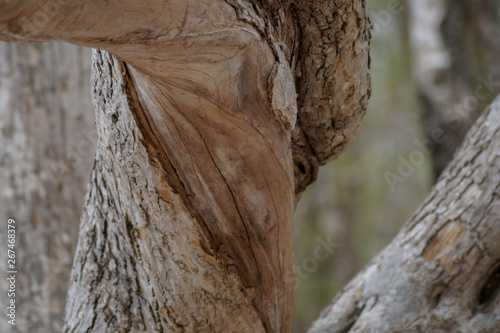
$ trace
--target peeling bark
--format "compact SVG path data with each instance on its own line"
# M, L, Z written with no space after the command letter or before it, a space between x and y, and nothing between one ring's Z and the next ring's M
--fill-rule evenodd
M451 332L474 333L496 333L500 324L500 281L499 277L500 253L500 224L500 98L497 98L471 130L454 159L443 173L435 187L421 206L405 225L390 245L380 254L356 277L342 291L314 324L309 332Z
M8 300L6 274L7 254L7 219L16 220L16 302L16 326L8 325L4 312L0 325L0 332L59 332L62 327L66 294L78 232L79 219L83 210L83 202L94 155L95 132L90 92L90 50L60 43L46 44L24 44L0 43L0 219L1 223L0 236L2 270L0 288L3 292L0 300L2 309L6 309Z

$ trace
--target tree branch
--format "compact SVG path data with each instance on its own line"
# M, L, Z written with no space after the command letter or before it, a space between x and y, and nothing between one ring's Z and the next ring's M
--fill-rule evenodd
M165 35L176 25L183 20L184 12L192 1L182 1L178 0L164 1L147 0L139 2L131 0L92 1L47 0L46 1L6 1L2 8L2 13L0 17L0 40L20 42L45 41L55 41L60 40L92 47L121 43L142 44L161 35Z
M295 168L295 192L298 198L307 185L315 180L318 168L343 152L356 136L370 96L369 57L370 22L364 0L357 0L347 3L342 0L305 1L293 2L279 0L250 2L243 0L210 1L206 0L178 0L166 1L150 0L139 2L133 0L100 2L90 1L47 0L39 2L35 1L15 5L8 1L13 8L6 10L0 20L0 40L17 41L38 41L61 40L73 43L107 50L139 69L157 77L164 77L169 72L161 64L170 59L173 51L178 54L182 44L174 42L200 32L200 27L214 26L225 22L223 9L226 2L233 6L240 20L248 23L267 41L279 63L288 62L291 80L295 81L298 98L291 109L298 108L298 123L293 134L293 152ZM201 23L196 32L193 22ZM292 110L292 125L295 125L295 115ZM280 73L277 66L275 74ZM187 54L194 54L192 49Z
M433 332L496 333L500 324L500 278L500 223L500 121L500 97L498 97L471 129L455 158L445 170L431 193L414 215L405 225L390 245L379 255L355 278L348 285L324 311L309 332Z

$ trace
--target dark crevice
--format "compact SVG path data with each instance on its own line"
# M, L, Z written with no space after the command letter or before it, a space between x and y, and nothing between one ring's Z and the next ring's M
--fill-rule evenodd
M477 301L480 306L487 306L495 297L499 293L500 287L500 262L498 262L492 272L488 277L481 290L478 296L478 300Z
M340 328L336 331L339 333L348 333L355 324L363 311L365 307L364 303L362 307L356 307L354 311L347 315L347 317L342 324L341 322L340 324Z
M93 312L92 310L93 316L92 321L90 325L86 330L85 332L88 333L92 332L95 326L95 325L97 318L97 314L101 312L98 311L98 302L99 298L96 297L93 304Z
M435 309L439 304L442 298L443 294L444 293L440 292L436 294L432 300L430 307L431 309Z

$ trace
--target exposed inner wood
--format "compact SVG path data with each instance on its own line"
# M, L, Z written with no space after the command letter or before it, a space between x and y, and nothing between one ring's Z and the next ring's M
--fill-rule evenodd
M300 194L316 177L318 166L337 156L354 138L365 110L370 91L368 70L369 20L364 1L273 1L219 0L159 1L110 0L104 3L78 0L62 5L56 0L42 4L31 0L18 4L8 3L0 16L0 39L13 41L60 40L107 50L125 63L120 66L115 58L96 54L94 70L94 96L98 120L106 121L107 126L128 123L132 128L118 132L99 123L101 148L98 153L82 228L80 254L85 259L85 246L94 247L95 259L77 264L72 292L76 294L86 284L101 284L93 276L92 260L103 274L115 274L104 270L110 259L124 242L135 248L155 230L140 224L156 226L175 215L170 209L161 214L161 206L155 200L179 195L178 211L184 214L180 222L198 226L189 232L215 264L215 275L226 276L234 273L241 290L232 301L246 299L239 314L254 322L256 310L262 326L253 323L247 329L287 332L291 330L295 299L295 280L293 242L293 211ZM155 179L166 182L157 194L142 193L141 184L119 160L126 155L141 159L145 150L150 157L146 172L151 178L157 168L163 169ZM100 301L104 295L90 291L89 297L78 297L71 301L69 309L79 309L73 314L68 312L68 332L86 306L90 300ZM138 252L127 252L116 265L123 267L142 259ZM131 302L138 302L129 293L137 292L149 300L141 290L147 285L142 281L122 295ZM162 257L157 260L146 260L146 264L177 272ZM138 199L146 217L139 217L124 206L138 207L132 201ZM167 320L152 320L166 329L172 327L169 320L176 317L166 310ZM127 194L118 190L128 176L134 179ZM104 201L113 202L111 212L97 212ZM89 328L106 320L87 317ZM148 304L161 313L160 299ZM165 282L149 291L157 297ZM133 147L121 136L126 134L135 140ZM111 240L109 230L117 230L118 240ZM197 244L189 253L193 256L199 256ZM182 301L177 299L174 309L182 309ZM123 321L136 328L136 319ZM94 236L101 240L98 245L90 239ZM210 320L218 321L203 311Z

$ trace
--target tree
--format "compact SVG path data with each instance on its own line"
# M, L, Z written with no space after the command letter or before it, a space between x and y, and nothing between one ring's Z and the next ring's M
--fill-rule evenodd
M9 41L39 41L58 40L105 49L118 58L99 51L94 54L93 78L99 140L89 194L86 203L68 299L66 331L104 330L123 331L181 330L208 331L223 327L239 331L290 331L294 305L294 270L292 236L293 211L296 199L307 184L313 180L319 164L324 164L345 149L356 133L369 96L368 58L369 24L364 2L264 3L253 6L244 2L173 1L167 2L156 0L138 4L134 1L109 1L105 7L95 3L50 1L38 6L34 0L19 4L3 0L0 38Z
M412 47L413 70L422 104L423 118L428 138L436 144L432 152L435 175L438 176L452 159L453 154L476 119L500 91L500 35L499 31L500 17L500 4L493 0L466 0L462 1L440 0L433 1L425 0L409 1L411 18L409 27ZM436 136L440 137L445 136L446 140L436 140Z
M5 9L0 16L0 39L12 41L39 41L58 40L105 49L93 53L93 92L99 141L83 216L68 297L65 332L101 331L290 332L294 306L294 270L292 236L294 206L305 186L314 180L318 166L338 156L355 136L369 96L369 21L363 1L269 2L221 1L109 1L105 3L49 1L40 6L34 0L21 3L0 0ZM43 25L35 24L38 17L49 17Z
M11 326L4 316L0 322L0 332L56 332L61 331L69 279L78 232L78 220L82 214L84 194L86 190L94 152L95 134L90 93L90 50L63 43L27 44L1 43L0 48L0 165L0 218L2 225L0 244L2 251L2 269L6 268L7 258L7 222L10 217L16 221L15 268L8 271L16 271L16 326ZM0 283L0 288L4 291L10 289L4 269ZM6 291L0 302L3 309L7 308L10 299Z

